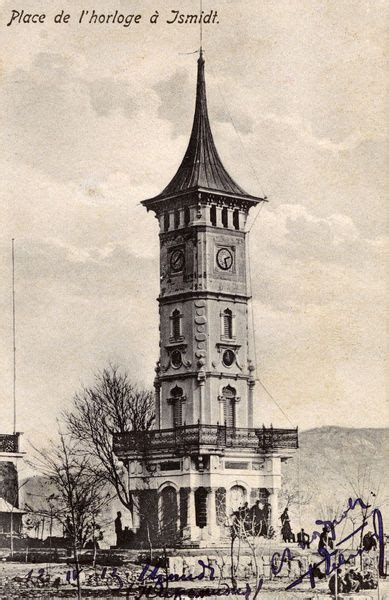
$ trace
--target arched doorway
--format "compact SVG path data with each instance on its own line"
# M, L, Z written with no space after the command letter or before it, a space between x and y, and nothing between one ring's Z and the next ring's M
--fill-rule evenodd
M246 503L247 499L247 492L245 488L241 485L236 484L230 488L229 493L229 509L230 515L236 511Z
M176 536L177 532L178 513L177 498L177 492L173 486L167 486L160 492L159 501L159 512L160 534L166 539L171 539Z
M226 512L226 488L217 488L216 493L216 509L217 523L220 527L226 524L226 519L227 515Z

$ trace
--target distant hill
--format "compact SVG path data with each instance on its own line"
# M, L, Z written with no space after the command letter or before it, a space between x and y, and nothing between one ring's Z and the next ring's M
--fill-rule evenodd
M329 426L299 432L299 448L295 457L284 466L285 487L293 490L299 487L304 500L311 499L307 504L295 505L290 509L296 529L298 528L301 514L301 522L307 529L312 528L315 519L333 518L347 508L348 497L360 497L381 510L388 515L389 499L389 479L387 475L389 458L389 428L376 429L348 428Z

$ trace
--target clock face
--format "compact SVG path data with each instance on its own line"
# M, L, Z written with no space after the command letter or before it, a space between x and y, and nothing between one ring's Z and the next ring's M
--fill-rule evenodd
M221 270L230 270L233 264L233 255L230 249L226 248L220 248L217 253L216 258L217 264Z
M182 271L182 270L184 266L184 253L182 249L176 249L171 253L170 260L170 267L172 272L177 272Z

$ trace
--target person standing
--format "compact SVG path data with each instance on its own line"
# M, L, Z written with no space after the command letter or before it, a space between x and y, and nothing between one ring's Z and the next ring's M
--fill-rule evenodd
M114 523L115 523L116 544L117 547L120 547L122 539L122 535L123 531L122 522L121 517L122 519L122 513L118 510L117 515L117 516Z

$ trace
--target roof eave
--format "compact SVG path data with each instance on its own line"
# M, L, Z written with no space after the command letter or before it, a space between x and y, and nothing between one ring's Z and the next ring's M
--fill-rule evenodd
M234 199L238 201L242 201L249 204L251 206L255 206L261 202L268 202L267 197L258 197L247 194L238 194L230 192L197 186L188 189L165 195L160 194L154 197L141 201L141 204L146 207L147 210L154 210L165 202L171 200L184 196L190 195L196 193L211 195Z

